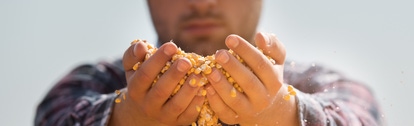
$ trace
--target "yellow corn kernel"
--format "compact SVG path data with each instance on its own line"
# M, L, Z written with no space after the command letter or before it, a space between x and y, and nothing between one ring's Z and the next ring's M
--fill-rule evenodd
M219 64L217 64L215 65L217 69L221 69L223 67Z
M189 83L191 86L195 86L196 84L196 79L194 78L192 78Z
M231 82L231 84L235 82L233 78L232 77L228 77L227 79L230 84Z
M140 62L136 62L138 63L134 64L133 69L135 71L140 67L138 66L142 63Z
M122 92L119 90L115 90L115 94L118 95Z
M121 101L121 99L117 98L115 99L115 103L120 103Z
M179 58L181 57L177 54L174 54L172 58L172 61L174 61L178 59Z
M196 61L194 59L190 58L189 59L190 61L193 66L196 65Z
M288 89L289 93L291 91L293 91L293 86L289 85L288 84Z
M296 95L296 92L293 90L288 92L290 93L288 94L292 95Z
M211 73L212 72L212 68L210 66L206 66L204 70L203 69L203 73L207 75Z
M122 94L123 100L127 100L126 99L125 93Z
M135 44L139 42L138 39L133 40L130 44L132 45Z
M143 60L148 60L151 55L152 54L147 53L145 56L145 59Z
M194 73L195 69L193 66L187 73L189 76L189 74Z
M181 48L178 48L176 54L179 55L183 54L183 50L182 52Z
M284 95L283 98L284 100L289 101L290 99L290 95Z
M181 87L180 85L177 85L172 94L173 95L175 95Z
M204 96L206 96L207 92L205 89L202 89L201 91L201 95Z
M203 86L208 83L208 79L206 77L202 77L204 78L201 78L199 83L198 84L199 87Z
M196 68L194 71L195 74L200 74L202 70L200 69L202 68Z
M237 93L235 88L234 87L231 89L230 96L234 98L235 96L236 98Z
M231 75L227 72L225 72L225 75L228 79L230 76Z
M162 70L161 69L161 73L165 73L169 68L169 66L164 66Z
M201 111L201 107L200 106L196 106L197 113L198 112L200 112Z
M190 126L197 126L196 122L192 122L192 125Z
M182 79L181 79L179 83L180 85L184 84L185 80L184 78Z
M238 87L239 88L235 88L240 92L242 93L245 92L241 89L243 88Z
M148 44L147 47L149 49L153 49L154 47L150 44Z
M216 64L217 63L211 63L208 65L212 68L214 68Z

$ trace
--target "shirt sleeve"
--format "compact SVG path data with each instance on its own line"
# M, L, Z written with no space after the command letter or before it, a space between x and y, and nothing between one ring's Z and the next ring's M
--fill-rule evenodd
M35 119L35 125L107 125L109 119L112 111L112 107L114 103L114 99L118 96L114 92L115 90L124 88L126 86L125 77L122 67L122 63L119 59L118 61L106 62L102 62L93 65L89 64L77 67L56 84L47 94L38 106Z
M373 94L367 86L355 81L346 78L339 73L323 67L312 65L293 65L285 67L284 82L290 84L296 88L297 92L296 98L297 98L298 105L300 124L304 126L358 126L363 125L370 126L383 125L380 108Z

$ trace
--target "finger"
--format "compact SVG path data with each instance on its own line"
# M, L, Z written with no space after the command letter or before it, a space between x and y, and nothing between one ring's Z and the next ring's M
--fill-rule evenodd
M227 124L236 124L238 123L237 118L238 120L238 115L228 106L226 105L219 95L217 95L215 90L214 89L211 85L206 85L207 95L207 99L208 97L209 104L212 109L220 119L222 121L226 123Z
M190 104L183 113L179 116L177 120L179 125L190 125L191 123L196 121L199 114L199 110L198 112L197 107L199 107L203 105L205 98L206 97L199 96L195 96L192 100Z
M177 117L187 108L195 96L197 95L198 91L200 88L197 84L199 81L201 77L193 75L194 76L189 77L186 81L181 87L175 95L164 105L163 110L167 114ZM153 100L157 100L159 99L155 99Z
M176 60L173 64L159 79L151 88L148 93L146 101L153 108L161 108L164 104L170 97L172 93L180 81L184 77L191 65L190 61L186 58L181 58ZM175 103L172 104L176 105Z
M275 72L273 64L270 60L257 49L254 47L249 43L240 37L235 35L230 35L226 40L226 44L237 54L242 58L255 74L261 81L265 85L266 89L279 89L281 85L275 85L274 83L274 79L278 76Z
M285 61L286 55L286 50L283 44L279 40L276 36L277 35L271 34L259 33L257 34L256 35L256 44L258 47L259 48L263 50L263 53L271 57L275 60L277 64L283 65Z
M243 90L251 102L256 103L260 103L259 105L267 106L270 103L266 103L268 97L268 93L266 89L262 83L256 76L255 74L254 74L242 64L234 57L228 52L223 50L221 50L216 53L216 62L220 64L231 76ZM215 85L212 86L214 86L216 90L218 90ZM230 83L227 80L226 83Z
M232 108L236 113L238 113L246 111L250 107L249 102L245 95L237 91L233 92L236 94L232 96L233 85L230 84L227 80L225 75L223 75L221 71L216 69L213 69L212 73L209 75L207 75L207 77L210 83L220 97L225 103L226 104Z
M151 86L153 81L157 76L160 72L162 68L166 65L166 62L170 60L173 54L175 54L177 50L177 47L172 43L168 42L160 47L155 53L155 54L150 57L149 59L142 63L142 64L138 70L134 73L132 78L131 81L132 84L128 84L128 89L131 94L132 98L134 96L142 96L147 93L147 92Z
M147 43L142 42L138 42L136 43L131 45L124 53L123 58L123 62L124 70L127 72L133 71L132 68L137 62L141 62L145 59L144 58L147 51L147 46L146 48Z

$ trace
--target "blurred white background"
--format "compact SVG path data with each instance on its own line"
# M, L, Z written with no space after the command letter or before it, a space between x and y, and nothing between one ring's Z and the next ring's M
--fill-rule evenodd
M71 0L67 1L45 0L0 0L0 76L1 92L0 119L3 124L11 126L33 125L35 110L37 105L54 83L76 66L83 63L93 63L105 58L121 56L131 40L141 38L154 42L157 38L151 24L145 0L124 0L120 1L108 0ZM259 30L274 33L284 42L288 52L288 58L296 62L307 62L319 65L323 64L341 71L350 77L361 81L371 86L384 110L383 116L387 121L388 125L414 125L414 121L411 116L414 112L410 106L414 106L412 89L414 81L414 61L413 54L414 30L413 1L405 0L346 0L341 1L323 0L265 0L262 18Z

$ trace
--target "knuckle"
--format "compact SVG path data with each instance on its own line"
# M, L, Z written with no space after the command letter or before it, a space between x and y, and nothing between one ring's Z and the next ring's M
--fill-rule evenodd
M238 124L238 120L237 122L238 119L237 118L239 117L235 116L225 115L220 117L219 117L221 121L225 123L230 125L234 125Z
M194 114L184 113L183 114L179 116L181 117L177 120L178 124L183 125L190 124L196 120L197 119L197 115Z
M270 65L269 64L270 60L269 62L266 58L266 60L262 58L260 59L259 59L258 63L256 65L258 69L258 71L268 70Z
M151 89L154 93L154 98L157 99L164 98L169 96L170 95L163 90L161 89L163 88L155 86Z
M144 104L143 106L142 104L142 109L141 109L143 112L144 116L152 118L154 118L156 114L155 113L153 109L152 109L150 105L146 104Z
M243 82L246 82L246 88L244 89L248 89L254 91L259 90L257 88L260 86L256 86L256 81L257 83L256 79L257 80L256 76L250 76L245 79L247 80Z
M150 77L147 71L145 71L141 69L140 69L136 72L138 72L137 75L138 73L137 77L139 81L140 80L144 82L152 82L153 78Z
M271 105L271 101L269 99L265 98L263 99L258 103L260 104L256 104L256 106L254 110L257 114L257 112L262 112L263 110L267 108Z
M242 105L242 99L239 97L235 97L230 103L231 106L238 106Z
M170 113L174 115L178 115L182 113L185 109L181 104L173 101L170 101L170 110L169 108Z

